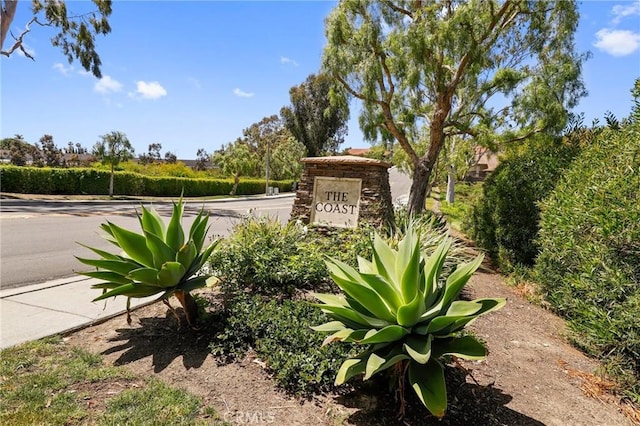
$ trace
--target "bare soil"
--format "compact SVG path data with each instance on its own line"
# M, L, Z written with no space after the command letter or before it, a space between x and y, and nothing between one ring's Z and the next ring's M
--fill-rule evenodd
M211 333L206 330L194 331L178 323L164 304L157 303L138 309L133 314L133 324L129 326L124 315L70 334L66 339L69 343L103 355L107 363L125 366L137 374L153 376L202 397L206 404L215 407L221 418L232 424L325 425L554 425L561 426L572 425L591 426L640 424L640 414L605 391L612 385L594 375L600 365L568 344L564 322L545 309L530 303L515 290L504 283L500 275L484 265L468 285L469 297L506 297L509 301L503 309L480 318L469 328L486 343L490 353L485 360L477 362L461 362L448 368L449 409L444 419L439 421L430 416L408 389L407 416L401 421L397 419L397 403L383 381L355 382L337 394L320 395L308 400L300 400L277 389L263 363L250 353L242 362L222 365L207 351ZM95 392L93 403L99 406L105 403L95 399L108 398L119 390Z

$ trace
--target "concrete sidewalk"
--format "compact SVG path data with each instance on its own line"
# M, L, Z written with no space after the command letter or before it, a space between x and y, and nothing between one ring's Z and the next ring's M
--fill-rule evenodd
M122 313L126 311L126 297L121 297L93 303L92 299L100 295L100 290L91 289L91 285L101 281L94 279L78 276L55 280L44 283L4 290L0 290L0 349L55 334L62 333L103 320ZM158 296L141 299L132 299L131 308L154 301Z

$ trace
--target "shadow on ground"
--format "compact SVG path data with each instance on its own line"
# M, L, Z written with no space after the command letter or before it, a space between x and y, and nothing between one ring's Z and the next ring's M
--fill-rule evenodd
M200 367L210 353L208 347L210 340L210 333L199 330L194 330L187 325L180 308L176 311L181 319L180 324L174 315L168 310L164 318L155 317L139 319L140 325L135 328L116 329L117 335L110 339L115 345L101 353L104 355L124 352L114 361L114 365L125 365L148 357L152 357L152 363L155 373L159 373L169 366L175 359L182 358L182 364L186 370Z
M401 421L398 417L399 406L394 394L389 391L388 381L380 380L356 383L353 391L336 398L337 402L346 407L358 409L347 419L350 425L367 426L375 424L385 425L420 426L436 425L441 426L496 426L501 425L544 426L543 423L511 409L506 406L513 398L492 386L483 386L467 382L467 372L463 368L450 366L446 371L446 378L448 393L448 406L445 417L441 419L434 418L418 399L410 388L406 389L406 404L405 416Z

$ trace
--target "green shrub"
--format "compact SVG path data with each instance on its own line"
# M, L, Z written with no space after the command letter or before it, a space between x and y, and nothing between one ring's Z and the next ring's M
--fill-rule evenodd
M569 138L555 141L543 136L528 143L527 147L515 155L505 158L492 174L488 177L483 186L483 195L474 203L468 221L468 232L478 245L486 250L499 267L506 271L511 270L515 264L532 266L539 251L535 238L538 230L539 210L537 203L541 200L552 190L563 171L570 163L577 153L577 143Z
M216 322L221 328L210 345L211 352L222 360L229 361L243 357L250 348L254 349L258 357L264 362L279 386L287 391L300 395L329 391L333 388L334 378L343 358L354 355L350 347L336 345L321 347L322 337L312 331L310 327L326 320L326 316L305 301L277 300L266 301L263 297L256 295L242 295L232 301L225 312Z
M582 152L565 174L551 195L541 203L541 227L537 244L542 248L535 269L536 276L554 310L567 318L574 333L572 337L577 345L592 355L602 358L608 367L608 371L618 377L631 398L640 403L640 274L640 103L637 103L632 121L620 130L609 129L602 132L594 143Z

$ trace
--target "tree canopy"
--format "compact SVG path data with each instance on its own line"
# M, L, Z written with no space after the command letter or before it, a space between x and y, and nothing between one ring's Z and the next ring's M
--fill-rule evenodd
M291 106L281 108L281 115L287 128L306 148L308 157L315 157L320 156L328 152L335 153L347 133L347 122L349 118L349 110L346 102L331 102L332 88L335 96L340 91L335 89L335 80L324 74L315 75L311 74L301 85L292 87L289 92L291 102Z
M114 176L115 168L119 163L131 159L134 155L134 149L125 134L119 131L113 131L107 134L102 135L100 140L93 146L93 155L101 162L110 166L110 176L109 195L113 197Z
M581 78L581 67L586 56L575 53L574 36L579 20L575 1L504 1L476 0L466 1L440 0L404 2L382 1L342 0L327 18L326 29L327 43L323 56L323 68L341 83L348 93L364 103L359 122L367 139L393 139L406 153L414 171L408 206L411 213L423 211L432 171L447 138L456 135L470 137L485 145L520 140L540 131L560 131L564 126L568 112L585 93ZM429 139L424 154L419 155L415 147L424 128Z
M65 0L31 0L33 16L19 35L13 35L14 41L10 48L5 49L5 42L14 19L18 4L18 0L2 0L0 11L0 53L5 56L9 56L17 50L33 60L32 55L24 48L23 37L30 32L33 24L54 28L58 31L51 40L53 46L59 47L70 63L77 59L84 69L93 73L96 77L101 78L101 61L95 47L95 36L99 34L104 35L110 33L111 29L108 19L111 14L111 0L91 0L97 9L85 13L75 14L69 11Z

